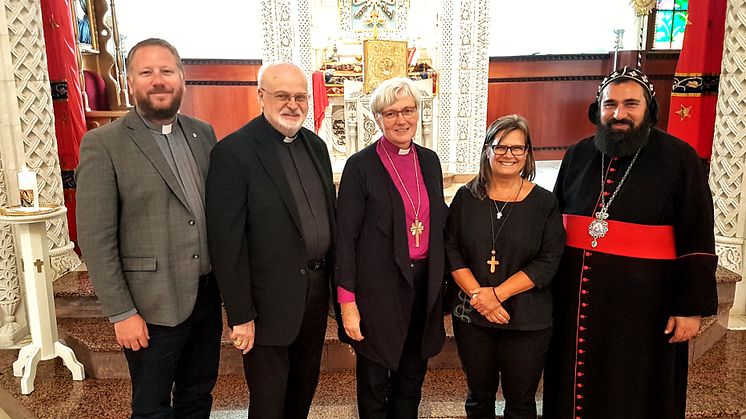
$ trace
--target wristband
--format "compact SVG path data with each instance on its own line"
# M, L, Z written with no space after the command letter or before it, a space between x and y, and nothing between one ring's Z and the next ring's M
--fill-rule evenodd
M499 304L500 305L504 304L503 303L503 302L498 296L496 292L496 287L493 287L492 290L495 297Z

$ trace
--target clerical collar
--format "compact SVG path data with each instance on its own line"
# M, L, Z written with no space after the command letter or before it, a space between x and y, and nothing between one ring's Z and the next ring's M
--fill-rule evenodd
M291 144L298 138L301 133L300 129L296 132L294 136L290 137L284 135L271 124L264 114L262 114L261 117L267 125L273 134L272 137L275 137L278 141L282 141L282 143L287 144Z
M146 118L136 109L138 115L145 124L148 129L157 134L167 135L172 133L172 131L178 120L178 114L176 115L171 123L163 125L156 122L150 120Z
M405 149L402 149L392 143L384 136L382 139L383 146L390 152L395 152L399 154L397 155L408 155L412 149L412 143L410 143L410 147Z

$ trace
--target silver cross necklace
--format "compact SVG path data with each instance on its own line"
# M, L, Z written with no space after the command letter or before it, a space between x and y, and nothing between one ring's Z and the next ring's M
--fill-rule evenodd
M495 273L497 267L500 263L500 261L496 259L496 240L505 224L506 224L510 214L515 205L511 206L506 216L506 220L504 220L498 229L496 235L495 232L494 220L492 216L491 205L488 206L490 212L492 247L489 258L486 263L490 266L490 273ZM497 213L495 218L499 221L502 217L502 212L509 201L505 201L502 210L498 209L497 201L491 199L495 206ZM515 203L522 189L523 182L523 178L522 178L517 192L514 197L512 202Z
M502 208L499 208L496 200L493 200L497 213L496 216L497 220L500 220L503 216L503 212L510 201L506 200L503 204ZM520 193L520 188L522 188L523 182L523 178L521 178L521 181L519 185L513 186L510 188L514 189L518 189ZM517 198L517 193L516 196Z

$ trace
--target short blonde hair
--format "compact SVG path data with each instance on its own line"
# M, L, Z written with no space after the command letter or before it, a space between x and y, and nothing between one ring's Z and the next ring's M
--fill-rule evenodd
M148 38L137 43L129 51L125 64L127 75L133 72L131 65L136 52L143 47L156 46L164 48L170 51L170 53L174 56L178 69L183 76L184 72L183 63L177 50L171 43L159 38Z
M407 96L413 99L418 110L421 108L422 98L413 82L409 79L401 77L388 79L384 81L375 89L371 95L371 111L375 114L380 114L383 109L390 106L403 96Z

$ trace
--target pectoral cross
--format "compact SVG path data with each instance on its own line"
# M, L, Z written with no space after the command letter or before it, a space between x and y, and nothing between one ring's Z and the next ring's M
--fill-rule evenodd
M496 259L495 254L496 254L495 250L491 250L491 257L487 262L488 265L490 265L490 273L495 273L496 269L496 267L500 262Z
M411 223L410 229L411 233L415 238L415 247L419 247L420 245L420 236L424 231L424 226L421 221L417 220L416 218L412 224Z

